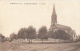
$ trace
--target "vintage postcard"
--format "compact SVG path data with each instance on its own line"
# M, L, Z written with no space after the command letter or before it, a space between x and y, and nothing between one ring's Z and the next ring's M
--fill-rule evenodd
M74 1L76 0L0 0L0 51L80 51L80 22L79 24L80 20L80 1L78 0Z

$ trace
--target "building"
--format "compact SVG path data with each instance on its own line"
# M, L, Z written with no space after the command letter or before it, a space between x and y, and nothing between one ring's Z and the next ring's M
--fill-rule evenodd
M71 35L71 39L74 39L75 37L74 33L75 33L73 29L72 31L72 28L68 26L62 25L57 23L57 15L55 9L55 4L53 7L53 10L51 18L51 25L49 31L53 31L54 32L58 30L62 30Z

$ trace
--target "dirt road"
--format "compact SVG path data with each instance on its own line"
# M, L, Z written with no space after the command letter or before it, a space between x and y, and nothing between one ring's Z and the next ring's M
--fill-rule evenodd
M49 44L34 44L20 43L16 43L4 42L5 43L0 43L0 47L1 47L0 51L80 51L80 42L76 43L63 43Z

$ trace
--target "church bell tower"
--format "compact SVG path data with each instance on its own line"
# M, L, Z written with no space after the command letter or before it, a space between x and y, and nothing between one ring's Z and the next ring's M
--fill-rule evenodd
M57 17L55 9L55 5L53 5L53 10L51 18L51 26L54 26L57 22Z
M57 15L55 9L55 5L53 5L53 9L51 18L51 22L50 31L52 31L56 28L57 20Z

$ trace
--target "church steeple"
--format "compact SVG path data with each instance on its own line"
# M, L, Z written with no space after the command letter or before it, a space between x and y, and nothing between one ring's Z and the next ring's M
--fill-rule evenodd
M57 22L57 17L55 9L55 5L53 5L53 10L51 18L51 25L55 25Z

